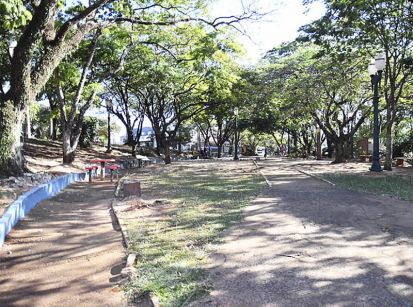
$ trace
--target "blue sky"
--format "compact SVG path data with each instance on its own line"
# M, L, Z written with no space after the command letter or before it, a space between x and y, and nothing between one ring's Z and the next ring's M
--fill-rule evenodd
M246 32L248 36L239 35L239 41L244 46L246 53L242 63L249 64L254 64L268 50L286 41L292 41L297 37L299 27L317 19L321 17L324 12L324 6L320 3L316 3L306 9L302 4L302 0L216 0L211 6L211 12L212 16L226 16L234 14L239 14L242 10L242 4L246 6L250 5L262 12L271 12L258 21L250 22L243 22L241 26Z

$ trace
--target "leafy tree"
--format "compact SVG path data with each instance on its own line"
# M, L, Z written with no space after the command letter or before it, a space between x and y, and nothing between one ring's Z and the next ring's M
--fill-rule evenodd
M351 53L353 49L366 50L373 56L378 51L383 51L386 59L386 65L384 71L383 89L386 107L386 151L385 170L392 170L392 152L394 129L394 125L397 118L398 107L406 85L410 82L413 71L412 44L413 30L413 19L412 2L403 0L372 0L358 1L336 0L323 0L327 11L322 18L303 28L306 39L310 40L323 47L328 52ZM314 0L307 0L306 4Z
M144 0L140 1L116 0L97 0L89 2L70 2L66 3L60 0L43 0L26 2L14 0L1 0L0 5L0 36L3 47L1 51L1 59L0 124L0 170L1 174L22 173L23 165L23 159L20 148L20 140L22 113L30 103L34 101L46 84L56 68L62 60L76 50L85 37L98 29L104 28L111 24L124 23L135 25L151 25L168 26L192 21L207 24L215 28L224 25L233 25L245 19L250 19L257 15L256 12L245 12L239 16L223 16L210 21L201 17L205 10L205 1ZM17 40L13 53L10 57L7 52L9 46L5 46L9 40ZM73 154L69 154L68 162Z
M89 42L85 41L80 49L61 64L57 69L52 79L50 80L52 93L48 93L49 99L55 99L55 104L59 105L60 117L60 123L62 128L63 146L63 163L72 163L75 158L75 154L82 132L84 117L86 112L92 104L98 104L98 99L97 95L101 89L98 81L93 71L93 61L98 44L98 39L101 32L96 32L91 38Z
M231 41L224 38L218 37L216 33L208 33L201 27L186 25L165 33L159 43L148 45L146 49L138 51L140 55L130 64L134 65L133 84L133 92L139 101L139 105L152 124L157 142L165 157L165 163L170 163L170 147L175 141L178 132L182 124L197 114L211 107L211 105L218 102L212 100L209 95L213 86L218 86L228 71L224 64L229 59L222 54L227 53L233 53L237 52ZM190 46L185 42L191 41Z
M99 119L95 117L85 117L84 121L82 122L82 126L81 133L79 137L79 145L84 148L88 148L89 147L94 143L97 138L99 134L99 125L100 127Z
M105 86L109 93L105 94L106 99L110 99L113 104L108 111L114 114L122 123L126 129L127 139L125 144L131 146L131 152L134 156L136 152L136 146L139 146L139 141L141 136L144 119L144 111L139 99L135 96L131 87L131 79L134 78L130 75L131 71L127 71L129 72L123 76L116 77L111 80L109 85Z

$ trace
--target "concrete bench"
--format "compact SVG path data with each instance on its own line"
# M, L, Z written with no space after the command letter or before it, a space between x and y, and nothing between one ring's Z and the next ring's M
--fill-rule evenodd
M371 164L373 156L371 155L359 155L360 162L370 162Z
M407 158L405 157L396 157L396 167L403 167L404 165L405 160L407 160Z

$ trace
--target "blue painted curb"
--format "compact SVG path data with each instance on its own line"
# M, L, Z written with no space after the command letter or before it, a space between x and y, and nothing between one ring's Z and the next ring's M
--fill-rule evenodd
M23 194L7 208L0 220L0 248L4 243L5 237L18 222L22 219L40 202L54 196L73 182L86 180L87 176L85 173L73 173L61 176L37 187Z

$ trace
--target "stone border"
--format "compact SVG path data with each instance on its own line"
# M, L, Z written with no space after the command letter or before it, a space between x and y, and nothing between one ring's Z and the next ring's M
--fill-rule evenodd
M124 246L127 250L129 247L129 239L127 231L125 226L118 217L117 212L115 208L114 203L117 202L117 199L115 198L111 201L110 206L110 210L113 215L114 218L117 225L118 231L120 231L122 236Z
M6 236L18 222L22 219L40 202L54 196L73 182L80 181L84 181L87 177L86 173L73 173L61 176L52 180L47 183L40 185L21 195L6 209L0 220L0 247L2 247Z
M266 182L266 184L269 186L267 187L272 187L272 184L271 183L262 171L260 168L259 172ZM253 162L257 169L258 170L260 166L259 165L257 161L255 160L253 160Z
M336 186L336 184L319 176L315 174L306 172L307 171L297 170L299 172L308 176L315 178L331 185L332 186Z

